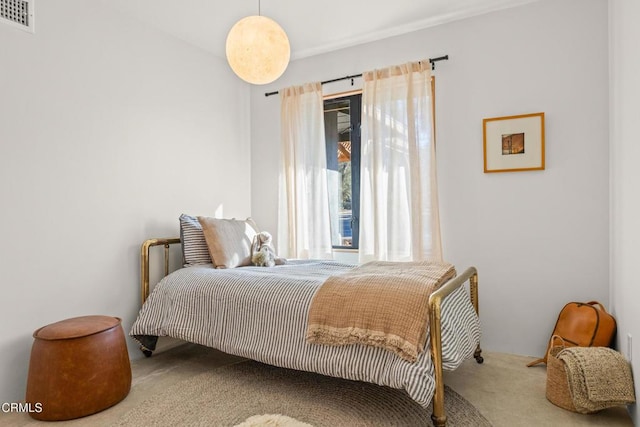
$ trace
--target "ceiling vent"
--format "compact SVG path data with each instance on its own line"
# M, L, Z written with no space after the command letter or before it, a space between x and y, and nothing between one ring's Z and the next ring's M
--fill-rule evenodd
M34 0L0 0L0 22L4 23L23 30L33 33L34 31Z

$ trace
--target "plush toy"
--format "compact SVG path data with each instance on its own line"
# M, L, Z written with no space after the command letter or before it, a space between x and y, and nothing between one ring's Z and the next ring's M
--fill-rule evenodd
M251 260L254 265L259 266L272 267L276 264L277 258L274 250L271 246L272 237L270 233L264 231L257 234L254 239L252 246L252 255Z
M272 248L268 246L264 245L258 251L253 254L252 259L252 263L257 266L271 267L275 266L275 255Z

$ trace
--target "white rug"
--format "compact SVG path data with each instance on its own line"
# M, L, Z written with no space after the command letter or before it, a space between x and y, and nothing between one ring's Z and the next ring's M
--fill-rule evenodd
M266 414L264 415L259 415L253 416L241 423L234 426L235 427L313 427L311 424L305 423L284 415L278 414Z

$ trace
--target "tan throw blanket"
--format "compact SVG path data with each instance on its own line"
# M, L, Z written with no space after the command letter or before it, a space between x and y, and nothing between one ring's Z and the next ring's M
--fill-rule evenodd
M385 348L412 362L416 361L418 356L425 348L429 318L428 300L431 293L447 281L456 275L453 265L446 263L426 262L393 262L375 261L362 265L342 274L329 277L317 291L310 306L306 339L310 343L334 345L344 345L357 343Z
M578 413L589 413L616 406L629 404L635 402L634 385L630 365L620 353L607 347L569 347L558 353L558 358L565 363L568 383L572 400Z

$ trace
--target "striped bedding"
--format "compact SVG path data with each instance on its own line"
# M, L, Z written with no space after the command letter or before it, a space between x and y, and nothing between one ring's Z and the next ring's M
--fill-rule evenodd
M368 382L405 390L420 405L428 407L434 392L433 368L429 351L424 351L413 364L386 349L356 344L345 346L328 346L307 343L305 339L308 311L314 293L328 276L345 272L354 266L331 261L291 261L287 264L271 268L257 267L246 267L231 269L213 269L211 265L183 268L168 275L157 285L145 303L129 334L151 350L155 349L144 339L148 336L169 336L215 348L225 352L281 367L319 373L325 375ZM479 322L465 290L461 288L445 299L442 308L443 369L452 370L474 354L480 335Z

